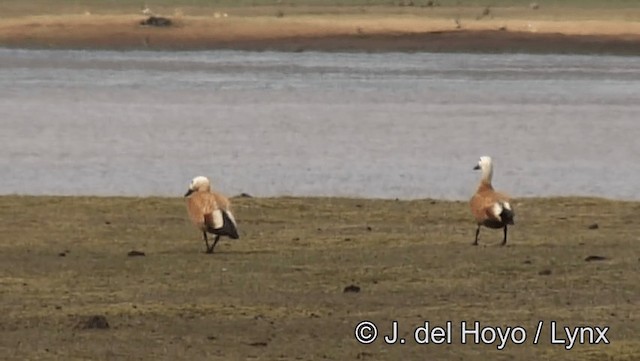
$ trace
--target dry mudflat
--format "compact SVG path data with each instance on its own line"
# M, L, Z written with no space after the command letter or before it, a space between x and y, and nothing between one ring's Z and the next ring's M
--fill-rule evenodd
M471 246L475 228L466 202L423 200L407 201L333 198L234 198L242 239L221 241L213 255L206 254L199 234L188 222L182 198L125 198L1 196L0 203L0 352L3 360L130 360L153 359L223 360L250 359L273 360L388 360L413 359L472 360L637 360L640 353L640 226L637 221L640 203L587 198L520 199L515 202L517 217L507 247L500 247L501 231L482 230L480 246ZM499 352L496 345L461 344L460 322L480 321L482 326L521 327L527 332L524 345L509 343ZM606 335L611 344L577 344L569 351L551 343L551 320L559 326L611 327ZM414 329L429 320L433 327L452 320L452 344L418 345L413 342ZM355 340L354 327L364 319L378 324L380 333L374 344L362 345ZM407 343L386 346L381 337L391 332L392 320L399 321L399 334ZM538 346L532 344L539 320L544 322ZM555 338L567 339L561 328Z

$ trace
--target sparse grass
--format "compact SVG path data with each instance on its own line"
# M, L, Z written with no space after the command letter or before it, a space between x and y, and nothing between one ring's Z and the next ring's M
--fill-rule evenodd
M242 238L238 241L223 240L214 255L205 255L199 233L189 225L182 199L154 198L29 197L0 196L0 289L3 311L0 317L0 352L6 360L43 359L116 359L120 360L149 359L231 360L252 358L270 360L318 359L341 360L370 358L375 360L440 359L633 360L640 352L640 281L640 226L636 221L640 203L580 198L526 199L516 201L518 215L507 247L500 247L501 232L483 229L479 248L470 245L475 228L466 203L429 200L407 201L319 198L234 198ZM354 326L364 319L379 323L381 335L389 333L391 320L399 320L401 337L412 338L413 329L427 320L437 324L454 321L454 345L385 345L380 341L364 347L354 340ZM571 326L586 325L609 326L610 345L577 345L571 352L551 343L547 327L538 346L531 343L538 320L555 321ZM460 345L458 325L462 320L492 325L525 326L529 335L525 345L509 344L503 352L494 346ZM80 317L104 314L111 326L108 330L86 330L75 327ZM362 287L361 293L344 294L341 290L350 283ZM584 262L589 254L607 257L606 261ZM146 252L146 257L126 257L132 249ZM588 229L595 222L599 229Z

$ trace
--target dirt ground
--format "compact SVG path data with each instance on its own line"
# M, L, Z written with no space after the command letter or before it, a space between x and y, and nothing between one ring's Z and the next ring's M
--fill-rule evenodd
M542 8L538 10L521 7L488 8L488 15L483 7L444 7L440 8L398 7L310 7L300 6L278 7L273 6L228 8L182 8L162 7L153 13L173 20L173 26L161 28L139 25L146 17L137 9L112 9L74 6L42 13L34 9L9 7L3 10L9 15L0 18L0 45L12 47L104 49L160 49L183 50L222 49L303 51L402 51L575 53L640 54L640 7L626 8Z
M0 352L3 360L137 360L164 359L215 360L369 360L431 359L452 360L637 360L640 353L640 282L640 226L637 221L640 203L584 198L523 199L514 201L517 216L507 247L500 247L502 232L482 229L479 247L471 246L475 229L467 203L428 200L405 201L325 198L233 198L242 239L221 241L213 255L205 254L200 235L188 222L183 198L4 197L0 200ZM481 321L481 326L521 327L527 332L524 344L507 343L502 351L493 345L461 344L461 322ZM561 344L551 344L551 321L557 321L556 340L565 339L563 326L611 327L606 334L609 344L578 344L568 351ZM452 321L452 344L415 344L413 330L427 322L436 327ZM379 326L379 338L369 346L357 343L354 327L365 319ZM399 321L399 334L407 343L386 345L382 336L390 334L392 320ZM544 321L538 345L532 345L538 321ZM132 250L144 252L145 256L128 256ZM359 287L359 292L344 292L351 285Z

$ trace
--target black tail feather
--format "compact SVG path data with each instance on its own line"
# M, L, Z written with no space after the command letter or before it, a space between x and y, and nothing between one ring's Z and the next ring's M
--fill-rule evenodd
M500 218L504 224L513 225L514 223L514 213L513 211L508 209L503 206L503 210L500 214Z
M232 239L239 239L238 231L235 224L228 215L226 211L222 211L223 222L223 226L220 228L215 228L209 227L206 231L210 233L219 236L227 236Z
M230 237L232 239L239 239L239 236L238 231L235 224L234 223L228 215L226 211L222 211L223 219L223 225L222 229L225 230L226 235Z

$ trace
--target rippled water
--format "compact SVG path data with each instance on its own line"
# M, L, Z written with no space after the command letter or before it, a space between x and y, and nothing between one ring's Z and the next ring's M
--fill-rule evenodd
M471 170L480 155L493 155L495 163L494 186L516 196L585 195L640 199L640 61L639 57L446 54L259 53L224 51L194 52L115 52L18 50L0 49L0 194L182 195L193 175L208 175L219 189L231 195L244 192L259 196L306 195L466 199L474 191L479 175Z

